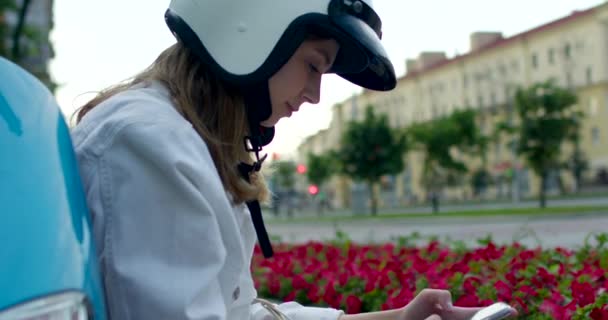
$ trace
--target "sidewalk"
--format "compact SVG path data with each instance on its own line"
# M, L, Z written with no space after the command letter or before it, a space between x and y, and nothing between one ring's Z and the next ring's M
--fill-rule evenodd
M526 208L537 208L539 205L537 200L525 200L517 203L509 202L496 202L476 204L440 204L440 212L437 214L459 211L467 211L488 210ZM608 206L608 197L595 197L593 198L561 199L547 200L547 208L556 207L579 207ZM378 208L378 215L403 214L415 214L426 213L433 214L430 205L422 205L420 206L413 206L393 208ZM352 209L348 208L344 209L336 209L324 212L323 217L341 217L364 216L370 215L368 209L364 212L358 212L354 213ZM319 217L316 207L306 207L299 210L294 208L294 217L300 218L307 217ZM282 209L278 218L273 215L270 209L264 210L266 216L269 221L276 220L288 220L285 208Z
M482 217L447 217L439 219L433 218L410 218L351 220L342 221L338 223L326 222L269 223L267 227L270 235L277 240L293 243L304 242L314 240L321 241L335 239L337 230L343 232L354 241L362 243L368 243L394 241L401 237L410 236L414 233L418 233L422 236L415 242L419 244L424 243L431 237L436 237L440 240L449 242L460 241L468 246L476 246L478 239L491 235L495 243L506 244L518 241L527 246L533 246L554 247L561 246L574 249L583 245L585 240L589 234L608 232L608 215L604 212L591 212L584 214L563 214L559 216L506 216Z

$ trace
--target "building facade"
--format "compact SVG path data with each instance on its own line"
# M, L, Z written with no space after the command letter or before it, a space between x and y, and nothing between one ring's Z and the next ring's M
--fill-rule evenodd
M582 135L581 148L591 164L584 179L591 181L608 171L608 127L601 125L608 120L608 4L603 4L584 11L576 11L569 15L519 34L506 38L500 32L476 32L470 35L470 51L465 54L449 58L442 52L422 52L417 58L406 60L407 73L398 80L397 88L389 92L378 92L367 90L335 106L330 128L320 133L325 144L319 151L338 148L340 135L348 121L361 119L365 107L371 104L379 112L387 114L393 127L405 128L414 123L428 121L460 109L469 108L477 111L480 128L485 135L491 133L497 123L511 119L513 111L512 97L516 89L553 78L558 85L574 90L579 98L577 108L586 114L581 130ZM521 158L517 157L506 141L498 141L489 148L487 157L490 170L496 182L484 195L493 198L536 196L539 190L539 181ZM423 160L422 155L411 151L406 157L406 169L399 175L391 178L394 182L392 190L400 205L423 201L427 196L420 184ZM556 192L561 188L572 189L572 177L564 173L550 177L548 192ZM471 197L471 189L464 186L445 190L443 198L466 199ZM346 188L339 193L348 194L350 186L345 182L336 183L335 188ZM467 159L470 170L482 164L480 159ZM306 150L315 138L311 137L299 149ZM344 196L339 205L350 206L348 196ZM504 178L507 172L511 174L508 179ZM564 157L568 154L565 147Z

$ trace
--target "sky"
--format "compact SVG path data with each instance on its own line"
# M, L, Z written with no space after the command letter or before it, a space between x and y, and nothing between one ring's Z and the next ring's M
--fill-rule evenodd
M54 29L51 35L56 57L51 61L51 74L60 87L55 94L65 116L71 116L75 109L93 97L96 92L106 87L129 78L150 65L162 50L175 42L164 22L163 15L170 0L54 0ZM374 0L374 6L383 23L383 43L398 75L403 75L405 71L405 59L417 57L421 51L445 51L449 57L469 51L469 34L478 31L498 31L508 37L570 14L573 10L583 10L605 2L600 0L420 0ZM321 102L316 105L305 105L289 119L283 119L276 127L276 137L265 150L286 157L292 156L303 139L327 127L331 119L331 106L357 93L360 89L335 75L325 75L321 90Z

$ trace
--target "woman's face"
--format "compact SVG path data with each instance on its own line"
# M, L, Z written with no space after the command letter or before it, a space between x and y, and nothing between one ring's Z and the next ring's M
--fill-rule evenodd
M311 39L303 42L284 66L269 79L269 88L272 107L272 113L270 117L261 123L262 126L271 127L275 125L281 118L291 116L292 113L298 111L301 105L306 102L314 104L318 103L320 98L320 88L322 75L330 69L336 57L340 45L334 39Z

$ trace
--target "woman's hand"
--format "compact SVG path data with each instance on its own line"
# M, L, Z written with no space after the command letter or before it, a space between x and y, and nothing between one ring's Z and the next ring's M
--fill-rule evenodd
M397 319L400 320L468 320L478 311L483 308L472 308L456 307L452 306L452 300L450 292L445 290L428 289L424 289L407 305L401 309ZM517 314L513 308L513 315Z

